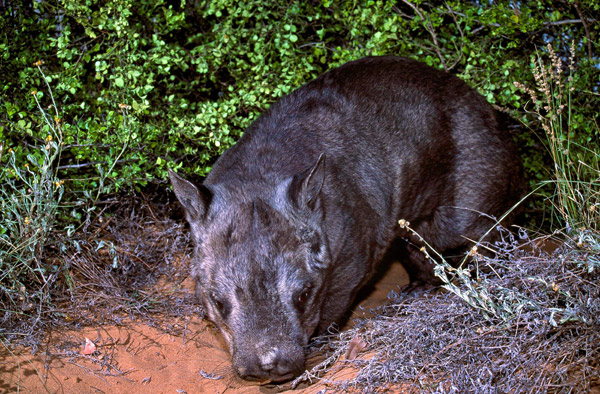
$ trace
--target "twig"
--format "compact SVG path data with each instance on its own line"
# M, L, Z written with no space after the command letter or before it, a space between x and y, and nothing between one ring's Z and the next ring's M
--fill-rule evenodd
M573 4L578 14L581 19L585 32L587 40L588 54L589 61L590 59L591 61L593 56L592 53L592 42L588 26L586 20L583 15L580 9L579 5L577 1L576 0Z
M97 165L97 164L101 164L103 162L96 161L94 162L92 162L77 164L64 165L58 166L58 170L71 169L75 169L87 167Z
M427 31L428 31L432 38L435 46L435 50L444 68L447 72L449 69L446 64L445 60L441 52L436 33L431 24L430 20L424 16L420 9L407 0L403 0L403 2L412 8L426 24L425 26Z
M458 51L459 55L457 59L455 61L449 68L450 70L454 68L461 60L464 46L464 34L462 29L450 7L447 3L446 6L450 13L459 32L461 37L460 48Z
M206 372L202 369L200 369L199 373L203 378L211 380L218 380L223 379L223 376L217 375L216 375L213 373L208 373Z

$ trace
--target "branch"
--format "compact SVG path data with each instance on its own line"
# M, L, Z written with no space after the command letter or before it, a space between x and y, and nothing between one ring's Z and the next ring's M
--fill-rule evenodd
M455 16L452 12L452 10L448 4L446 4L446 6L450 12L450 13L459 32L461 37L460 49L459 50L459 55L455 62L451 65L449 69L453 69L461 60L464 46L464 34Z
M591 61L592 57L592 52L591 39L589 29L585 19L579 7L579 6L578 2L574 2L574 6L576 10L582 21L584 28L587 40L588 50L588 57Z
M100 164L107 163L105 162L95 161L93 162L89 162L77 164L73 164L58 166L57 170L71 169L75 169L88 167ZM113 165L126 163L133 162L136 160L134 159L122 159L124 160L119 160L115 161Z
M422 20L426 21L426 30L428 31L432 38L435 46L435 50L445 70L447 71L449 70L447 66L443 56L441 53L437 37L433 28L428 18L425 18L423 14L421 13L420 9L408 1L407 0L403 0L403 2L412 8L419 16Z
M599 20L592 18L585 18L578 8L578 4L575 2L580 19L569 19L557 21L549 22L543 22L543 26L556 26L570 24L574 24L583 23L587 33L587 24L591 23L595 23ZM472 30L470 34L474 34L479 31L487 27L499 27L502 25L498 23L492 23L484 24L480 21L476 19L474 21L482 25ZM462 17L466 17L466 14L453 10L448 7L449 11L448 13L454 17L457 15ZM588 37L588 41L590 41L589 36Z
M58 170L70 169L74 169L87 167L102 163L102 162L97 161L95 162L90 162L78 164L64 165L58 166Z
M597 20L592 18L583 18L579 19L570 19L552 22L544 22L543 25L546 26L552 26L570 24L572 24L583 23L587 33L588 28L587 27L587 23L593 23L597 22ZM575 8L578 10L578 7Z

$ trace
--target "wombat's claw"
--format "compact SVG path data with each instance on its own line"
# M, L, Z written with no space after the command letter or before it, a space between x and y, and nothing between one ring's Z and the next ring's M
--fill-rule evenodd
M345 358L348 360L354 360L361 351L365 349L367 345L365 341L358 335L355 335L348 345L348 347L345 354Z

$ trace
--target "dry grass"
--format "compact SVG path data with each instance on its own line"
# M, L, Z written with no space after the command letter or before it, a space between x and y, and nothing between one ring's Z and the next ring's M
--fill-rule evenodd
M505 239L495 246L498 252L494 257L480 257L477 263L479 276L467 284L457 280L452 285L456 289L416 298L400 294L390 294L390 305L381 308L379 316L363 321L355 328L339 334L314 339L313 350L327 351L327 359L297 379L296 383L308 380L317 380L327 372L342 365L357 368L357 377L344 381L330 382L333 390L376 392L392 385L410 385L417 392L481 393L512 392L587 392L600 386L600 271L597 264L600 254L589 249L580 249L571 241L562 244L553 252L544 252L536 248L529 250L506 233ZM475 292L472 297L488 297L499 309L493 312L474 307L456 295L456 291L470 293L472 287ZM360 336L367 344L365 351L369 358L346 361L343 356L351 340ZM533 244L539 241L521 240Z
M0 335L7 344L30 346L35 350L43 341L46 332L59 329L69 330L101 323L123 324L125 320L138 320L150 325L169 330L170 317L203 313L193 298L191 289L182 286L183 281L188 277L186 257L190 252L189 237L182 224L170 219L166 211L170 209L167 205L157 205L139 198L116 202L93 220L78 237L69 239L70 248L59 253L55 250L47 258L64 260L69 272L58 280L62 285L54 294L48 306L40 313L36 310L19 314L13 313L13 319L6 319L0 331Z

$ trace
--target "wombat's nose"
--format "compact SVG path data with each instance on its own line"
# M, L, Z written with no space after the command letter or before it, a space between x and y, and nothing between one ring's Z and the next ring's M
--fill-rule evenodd
M259 355L259 359L260 365L262 370L269 372L276 368L277 364L278 364L281 357L281 353L277 347L274 347Z
M303 367L303 360L297 360L293 357L287 357L278 347L274 347L257 355L256 363L253 367L240 370L240 376L244 379L253 381L280 382L291 379L302 371Z

